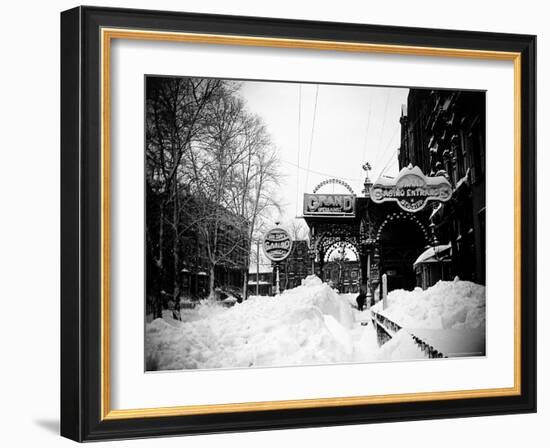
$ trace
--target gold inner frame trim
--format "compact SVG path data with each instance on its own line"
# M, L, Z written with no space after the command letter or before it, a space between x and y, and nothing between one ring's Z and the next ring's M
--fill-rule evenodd
M512 396L521 394L521 214L521 53L450 48L428 47L347 42L206 34L151 31L127 29L101 28L101 212L101 374L101 420L194 415L220 413L311 408L390 403L417 402L439 400ZM360 396L235 403L128 409L111 409L110 328L110 149L110 49L112 39L121 39L264 47L369 53L434 57L445 57L513 61L514 67L514 257L514 387L502 388Z

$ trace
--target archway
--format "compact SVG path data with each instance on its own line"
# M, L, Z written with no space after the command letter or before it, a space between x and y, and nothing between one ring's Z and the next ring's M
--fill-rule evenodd
M415 274L413 264L417 257L424 251L429 239L426 227L412 214L403 212L391 214L381 225L377 236L380 258L380 274L386 274L388 281L388 291L396 289L402 289L413 290L416 284Z
M331 234L324 234L318 239L316 248L318 256L316 267L316 273L323 281L328 283L342 293L358 293L361 282L361 268L360 255L356 238L343 235L335 236Z
M331 257L336 253L334 252L338 252L345 251L347 258L353 261L359 261L359 252L355 245L345 240L341 240L336 242L335 242L327 248L324 257L324 261L326 262L330 261Z

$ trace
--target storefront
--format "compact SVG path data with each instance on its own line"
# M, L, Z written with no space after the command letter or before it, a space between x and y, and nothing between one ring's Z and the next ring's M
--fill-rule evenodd
M345 185L350 194L331 194L313 193L304 195L304 217L310 229L310 247L313 263L311 270L325 280L329 278L333 284L328 256L335 246L346 246L357 255L359 269L358 280L362 289L372 297L381 280L381 276L386 274L388 281L388 290L399 289L410 289L423 285L416 272L415 263L421 254L437 243L437 236L430 219L433 209L432 204L439 204L449 201L452 196L452 187L444 176L425 176L418 167L406 166L395 179L381 179L372 184L367 174L363 196L357 197L348 185L339 181L340 185ZM356 289L347 286L339 279L342 288L351 291ZM424 284L429 280L425 277Z

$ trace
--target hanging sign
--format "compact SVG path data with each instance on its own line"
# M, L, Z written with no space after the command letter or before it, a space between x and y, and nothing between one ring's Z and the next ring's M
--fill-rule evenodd
M380 203L390 201L395 201L404 210L410 212L416 212L422 210L429 201L435 201L446 202L452 197L452 186L444 176L428 177L423 174L419 167L410 165L401 170L395 179L380 178L377 182L372 185L370 192L370 197L374 203Z
M306 193L304 196L304 201L303 212L304 216L318 216L355 217L355 202L356 196L353 194L312 194Z
M268 259L274 262L281 262L289 256L292 250L292 240L290 234L284 228L276 227L268 231L265 235L263 241L263 250Z
M370 276L369 280L375 285L377 285L379 281L380 272L379 271L379 267L378 263L373 262L370 267Z

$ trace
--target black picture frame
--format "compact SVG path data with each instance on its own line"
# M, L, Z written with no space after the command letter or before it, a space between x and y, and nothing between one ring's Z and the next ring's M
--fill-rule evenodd
M536 36L526 35L291 20L93 7L77 7L61 14L61 435L77 441L81 441L305 427L536 412L536 74ZM519 53L521 57L520 115L521 201L521 261L520 320L521 326L520 393L513 396L435 400L397 403L311 407L307 408L112 419L102 418L102 373L101 328L102 273L101 233L102 229L101 166L101 29L105 27L223 35L255 36L265 38L364 43L390 45Z

